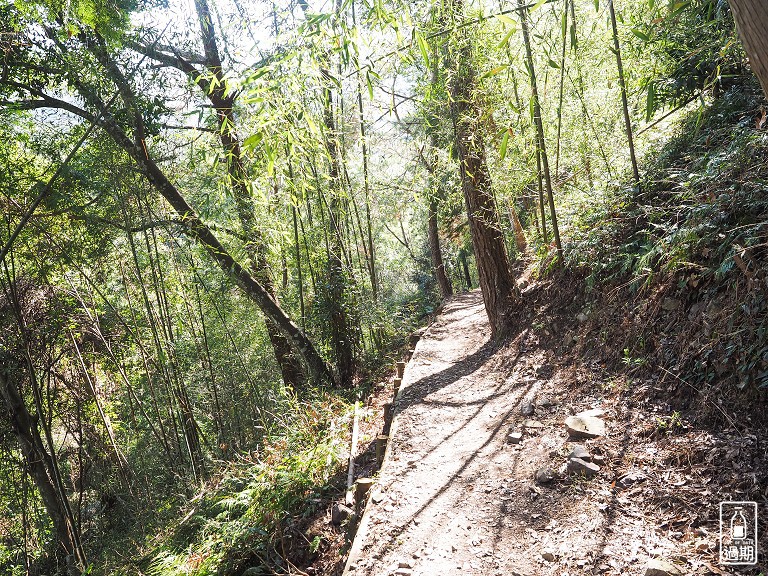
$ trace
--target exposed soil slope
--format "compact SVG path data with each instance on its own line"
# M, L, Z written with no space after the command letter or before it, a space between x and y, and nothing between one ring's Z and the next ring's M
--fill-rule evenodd
M489 342L490 332L479 291L452 298L421 340L407 368L397 406L387 458L372 491L344 572L353 576L408 575L453 575L645 574L654 558L666 562L671 574L731 574L718 563L718 503L725 499L758 499L762 508L767 495L759 480L766 469L763 425L750 426L731 414L732 424L717 430L696 428L664 401L651 401L654 382L629 382L620 374L610 374L596 363L586 366L572 359L557 359L563 339L552 331L557 319L537 311L535 293L527 294L525 330L501 347ZM565 463L576 442L569 438L563 423L567 416L589 409L599 409L607 426L606 436L577 442L597 457L601 471L590 480L566 472ZM555 478L544 482L534 481L535 474L549 468ZM524 433L518 445L507 441L510 430ZM739 572L757 574L757 567ZM763 514L761 534L766 534ZM768 553L764 540L761 553Z

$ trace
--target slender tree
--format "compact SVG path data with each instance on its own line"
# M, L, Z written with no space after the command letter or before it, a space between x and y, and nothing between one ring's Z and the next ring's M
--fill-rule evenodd
M53 526L61 558L65 560L67 575L77 576L87 567L87 560L82 546L79 528L68 499L61 475L49 418L43 404L42 382L33 357L30 323L41 331L49 328L47 315L54 309L50 302L52 295L43 290L37 290L25 280L17 280L7 275L10 281L3 285L3 291L0 295L0 316L3 320L0 362L0 396L5 406L5 410L30 476L38 491ZM44 354L43 347L52 346L53 336L36 338L36 353ZM30 410L25 399L25 388L33 397L34 411ZM16 333L10 340L9 333Z
M472 41L467 29L458 25L464 20L463 0L447 0L445 4L455 30L450 39L452 44L445 59L445 65L451 75L448 88L451 104L451 112L459 161L460 175L467 211L480 284L493 337L503 337L508 329L510 318L519 299L519 294L509 264L505 240L500 226L487 163L482 128L480 122L482 114L475 100L477 85L477 73L473 62Z
M528 21L528 8L523 4L523 0L518 0L518 9L521 20L521 25L526 54L526 61L530 80L533 105L533 112L536 135L537 148L540 162L540 175L543 171L543 178L546 190L546 194L550 210L550 219L558 257L561 263L563 259L563 254L554 202L552 181L545 141L541 107L539 97L535 66L533 58ZM542 223L544 218L542 212Z
M639 192L640 180L639 171L635 151L633 132L628 102L626 85L620 46L615 12L613 0L608 0L608 7L612 31L613 41L613 49L616 59L618 78L621 94L623 115L628 146L634 181Z

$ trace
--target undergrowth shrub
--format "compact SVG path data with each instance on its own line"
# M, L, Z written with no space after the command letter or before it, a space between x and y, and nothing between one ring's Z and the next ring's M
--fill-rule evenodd
M754 81L748 89L732 90L706 108L692 112L681 122L678 132L646 166L641 195L634 195L631 189L618 189L580 215L571 228L570 240L566 246L566 266L581 272L589 288L627 289L631 294L643 292L643 306L638 305L643 325L632 328L632 337L649 336L656 344L659 361L682 372L698 383L732 383L742 389L751 384L761 387L768 386L768 304L764 295L768 287L768 139L765 123L766 102Z
M240 573L250 567L250 574L270 574L288 572L286 551L293 552L304 536L303 521L328 505L343 481L341 472L347 449L345 436L350 417L350 405L343 399L319 392L322 396L306 404L297 402L279 419L283 425L271 431L260 449L227 464L207 482L170 525L151 538L141 569L150 576L222 576Z

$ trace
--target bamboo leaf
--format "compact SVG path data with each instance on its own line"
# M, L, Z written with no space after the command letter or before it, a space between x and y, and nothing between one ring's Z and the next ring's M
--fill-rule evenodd
M430 66L429 50L427 42L423 35L419 32L415 30L416 39L425 65L429 70Z
M646 42L650 42L650 37L646 34L640 30L636 28L632 28L631 31L635 36Z
M509 128L504 131L502 139L499 150L499 155L500 153L501 160L504 160L506 156L509 138L510 137L511 129Z
M484 73L480 78L480 79L484 79L491 76L495 75L507 68L508 68L508 65L503 65L494 68Z
M548 65L553 68L558 69L560 68L560 65L556 62L550 58L548 58Z
M309 129L312 134L316 136L319 136L319 131L316 124L315 123L312 119L310 114L305 114L305 118Z
M502 48L508 44L511 37L517 30L517 28L511 28L504 37L499 43L496 47L498 49Z
M262 141L264 136L262 132L258 132L250 136L244 140L243 145L246 149L251 149L251 150L255 149L258 144Z
M539 0L530 10L530 12L533 12L539 8L549 0Z
M646 121L650 121L652 117L656 110L657 104L655 84L656 83L650 82L647 87L646 110Z
M366 70L366 80L369 96L372 101L374 96L373 93L373 86L371 78L370 70Z
M674 2L671 7L671 12L668 18L673 18L682 12L686 8L692 3L689 0L684 2Z
M512 26L516 28L517 26L517 21L511 17L505 14L497 14L493 16L501 22L508 25Z

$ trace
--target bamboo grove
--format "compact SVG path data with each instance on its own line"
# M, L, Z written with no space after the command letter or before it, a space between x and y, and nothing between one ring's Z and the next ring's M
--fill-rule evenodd
M744 64L727 5L713 1L655 3L550 1L470 2L463 0L407 3L361 0L279 2L122 0L46 0L0 3L0 184L3 209L0 347L0 574L80 573L97 567L108 535L145 521L144 515L188 494L237 458L251 457L330 393L351 400L416 325L452 293L480 285L495 336L504 337L520 301L512 262L524 253L539 256L545 267L563 266L576 257L567 242L579 229L578 214L599 197L626 183L642 195L638 163L655 142L657 122L667 111L726 88L723 80Z

